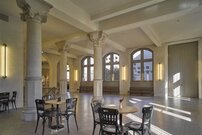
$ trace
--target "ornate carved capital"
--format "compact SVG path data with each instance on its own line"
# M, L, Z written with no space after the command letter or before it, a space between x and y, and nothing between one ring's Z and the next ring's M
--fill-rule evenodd
M20 14L23 21L27 21L28 19L32 19L43 23L47 21L47 15L49 11L53 6L43 0L16 0L18 7L22 9L23 13Z
M107 36L103 31L97 31L89 33L89 39L93 42L94 46L98 46L102 45L104 41Z
M72 44L70 44L64 40L60 41L59 41L54 44L57 46L59 52L64 52L62 51L68 52L71 45Z

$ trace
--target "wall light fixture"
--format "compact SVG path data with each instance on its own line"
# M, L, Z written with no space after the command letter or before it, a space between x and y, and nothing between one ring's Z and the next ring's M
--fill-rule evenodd
M2 69L1 73L1 77L4 79L7 78L7 46L4 42L1 49L2 51L2 61L1 59L2 63L1 66L2 64L1 71Z

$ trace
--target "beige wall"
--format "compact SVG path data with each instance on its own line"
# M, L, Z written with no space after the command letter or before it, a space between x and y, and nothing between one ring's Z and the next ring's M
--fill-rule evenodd
M23 40L24 40L23 30L23 26L21 20L18 19L11 16L9 18L9 22L5 22L1 20L0 21L0 44L5 43L8 45L8 61L7 65L8 77L5 79L0 78L0 92L9 91L12 95L12 91L17 91L17 107L22 107L23 105L23 87L24 73L23 68L24 70L24 48L23 44L24 44ZM0 62L1 64L1 60ZM0 70L1 72L1 68Z

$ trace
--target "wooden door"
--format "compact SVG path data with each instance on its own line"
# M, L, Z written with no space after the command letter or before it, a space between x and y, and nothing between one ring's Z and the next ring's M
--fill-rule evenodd
M180 97L191 97L193 98L198 97L198 44L197 42L193 42L191 43L186 43L177 45L173 45L168 47L168 69L169 85L168 94L169 96Z

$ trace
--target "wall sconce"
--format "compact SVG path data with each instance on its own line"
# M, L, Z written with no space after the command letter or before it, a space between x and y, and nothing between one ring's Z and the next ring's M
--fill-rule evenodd
M77 81L78 81L78 70L75 70L74 73L74 80Z
M4 42L1 49L2 49L2 68L1 75L4 80L7 76L7 46Z
M123 66L122 69L122 80L125 81L126 79L126 66Z
M162 75L163 77L162 72L162 64L160 63L159 62L157 66L158 70L158 74L157 78L159 81L163 79Z

